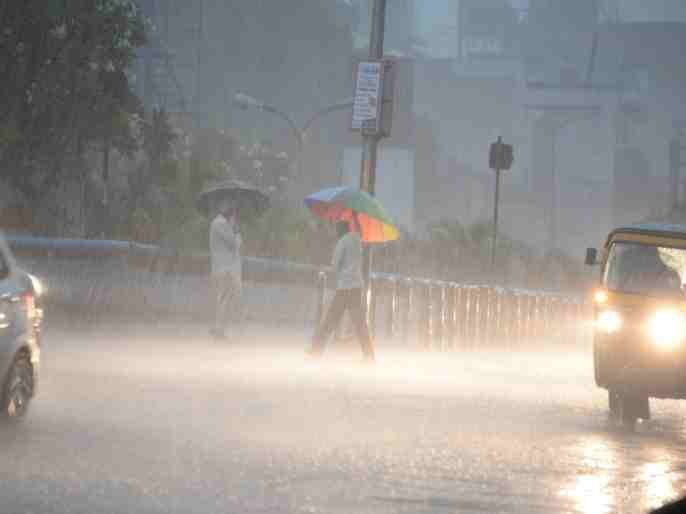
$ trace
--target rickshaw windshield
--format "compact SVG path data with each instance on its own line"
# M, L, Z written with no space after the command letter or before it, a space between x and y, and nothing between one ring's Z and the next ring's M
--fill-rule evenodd
M686 249L661 247L636 243L616 242L611 246L604 275L604 284L610 290L627 293L642 294L652 296L671 296L684 294L684 284L686 280Z

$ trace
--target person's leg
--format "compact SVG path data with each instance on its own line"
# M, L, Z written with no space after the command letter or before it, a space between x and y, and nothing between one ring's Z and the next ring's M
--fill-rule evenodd
M231 276L228 274L223 274L214 278L214 283L216 290L216 309L214 334L219 337L224 337L227 321L231 306L233 294L233 286Z
M227 280L226 295L226 302L224 314L224 328L226 328L230 323L232 327L232 334L236 335L237 331L236 328L243 322L242 295L242 283L232 275L229 275Z
M346 308L346 297L343 291L337 290L331 304L323 321L316 330L312 340L312 347L311 352L316 355L323 353L326 342L339 323Z
M366 318L362 305L362 294L360 289L346 290L346 306L350 314L352 320L365 358L371 360L375 360L375 353Z

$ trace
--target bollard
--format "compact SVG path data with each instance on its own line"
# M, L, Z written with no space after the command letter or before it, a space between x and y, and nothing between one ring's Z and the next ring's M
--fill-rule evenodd
M469 313L469 288L458 286L458 301L457 320L458 326L457 330L458 334L458 344L463 348L467 346L468 341L467 337Z
M495 310L497 298L495 289L491 287L486 287L485 292L486 296L484 328L485 326L485 345L490 346L494 344L495 327L496 321L495 314Z
M468 286L462 290L462 301L463 325L461 329L462 341L463 348L467 349L471 349L473 344L474 338L473 320L474 318L473 312L474 306L474 287Z
M414 282L410 279L405 280L406 298L406 302L404 315L403 332L403 342L406 346L409 342L409 338L413 313L415 308L414 293Z
M422 337L423 348L426 350L430 349L433 335L432 310L432 299L430 283L425 281L422 286L422 297L423 303L422 308L423 312Z
M431 349L435 348L439 331L437 325L437 313L439 306L439 302L436 293L436 288L432 282L427 282L429 305L428 314L429 322L428 326L429 342L429 348Z
M398 281L395 277L390 280L389 303L387 332L389 339L395 337L397 330L400 306L399 303L399 290Z
M427 349L429 338L429 302L426 284L423 282L416 282L415 287L415 291L417 318L417 341L422 349Z
M493 293L494 296L493 301L492 320L493 330L493 338L492 340L494 345L501 345L504 339L502 335L503 333L504 313L505 291L500 288L494 288Z
M517 312L518 334L518 345L522 346L526 344L526 314L525 310L526 306L526 295L520 292L518 295L518 308Z
M534 320L534 337L537 343L544 338L545 327L543 321L543 300L540 295L535 295L534 298L533 314Z
M512 344L516 347L521 347L521 294L517 291L513 291L513 302L511 316L511 322L513 333L513 339Z
M461 341L462 318L462 288L457 284L453 284L452 290L453 302L453 309L451 314L451 318L453 335L452 346L453 350L457 349L460 345Z
M520 292L519 303L519 311L518 315L519 319L518 321L519 325L519 342L520 346L526 345L528 338L528 322L527 324L528 316L528 294L524 292Z
M481 349L488 345L489 331L488 320L489 322L489 307L490 309L489 300L489 287L479 286L476 308L477 306L477 325L476 329L477 333L475 340L475 344Z
M395 281L392 277L384 281L384 296L386 299L385 306L386 304L385 317L385 331L388 338L393 338L394 312L394 304L393 282Z
M482 300L482 288L477 285L472 292L471 327L471 345L473 349L478 349L481 344L481 326Z
M436 292L437 307L436 314L437 315L436 322L437 333L436 336L436 345L438 350L445 351L446 347L446 315L447 311L446 306L447 296L446 298L445 283L437 283L435 286Z
M531 293L528 298L528 343L532 343L536 341L538 334L537 320L536 313L537 300L537 296Z
M511 339L512 332L510 324L511 298L511 294L509 290L502 290L499 309L500 314L499 335L500 343L509 347L512 344Z
M478 319L479 313L478 309L479 295L479 288L476 286L472 286L469 290L468 335L468 339L467 343L472 351L478 345Z
M460 297L460 287L456 284L452 284L450 288L451 306L450 315L451 337L450 344L451 350L455 350L457 348L459 324L459 311L460 305L459 301Z
M452 331L450 325L450 319L449 321L451 304L449 292L449 285L444 282L441 286L441 350L445 351L450 348L450 339L452 336Z

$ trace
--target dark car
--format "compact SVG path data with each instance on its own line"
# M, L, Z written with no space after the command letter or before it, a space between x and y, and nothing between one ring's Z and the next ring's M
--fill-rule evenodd
M0 234L0 383L2 387L0 401L0 417L7 420L19 420L25 416L30 402L36 392L40 359L40 332L43 312L36 306L42 287L38 279L18 267L4 239Z

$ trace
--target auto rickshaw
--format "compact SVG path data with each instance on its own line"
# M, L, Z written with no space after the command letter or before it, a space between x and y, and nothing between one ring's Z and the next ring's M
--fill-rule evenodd
M586 258L586 265L601 265L600 286L594 293L594 331L593 352L595 383L608 391L610 418L627 428L633 429L638 419L650 419L650 398L673 399L686 399L686 249L686 225L656 224L636 224L615 229L609 234L600 257L596 249L588 248Z

